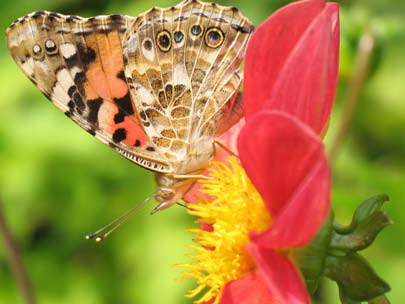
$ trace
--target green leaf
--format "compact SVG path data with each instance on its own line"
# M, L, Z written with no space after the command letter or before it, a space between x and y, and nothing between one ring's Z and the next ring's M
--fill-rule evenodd
M325 275L331 279L337 282L341 293L342 303L354 303L352 301L366 301L377 297L389 291L390 288L386 282L379 278L370 265L363 257L356 253L350 253L343 257L329 256L326 258L325 271ZM344 299L347 302L343 302Z

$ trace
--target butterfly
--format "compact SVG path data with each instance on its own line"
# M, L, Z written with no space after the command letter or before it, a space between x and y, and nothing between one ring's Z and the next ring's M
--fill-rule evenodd
M197 0L188 0L169 8L153 8L135 17L120 15L99 16L87 18L43 11L34 12L18 19L7 28L7 44L13 58L22 71L39 89L43 94L72 120L88 132L129 160L156 173L157 188L153 196L158 203L153 212L169 207L181 200L200 176L215 154L214 139L237 122L242 115L242 100L239 88L242 80L241 68L246 46L253 29L252 25L237 8L220 6L214 3L204 3Z

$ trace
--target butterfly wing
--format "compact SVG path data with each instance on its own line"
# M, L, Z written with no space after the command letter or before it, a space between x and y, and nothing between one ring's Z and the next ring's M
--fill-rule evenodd
M250 35L253 31L253 25L235 8L214 6L210 17L200 15L207 20L206 28L197 57L194 61L192 80L195 84L193 90L193 97L195 101L193 107L197 122L192 124L190 135L190 140L195 142L198 147L200 142L212 138L222 132L242 116L242 100L239 90L242 79L241 65L245 54L245 49Z
M17 64L33 83L61 110L76 123L104 143L109 145L125 157L138 164L149 169L160 172L168 172L172 169L163 161L155 150L144 130L131 97L124 75L124 65L122 53L122 40L125 32L134 22L133 18L122 15L100 16L88 19L75 16L67 16L49 12L39 11L18 19L7 29L7 44L12 56Z
M157 145L160 152L169 161L183 162L192 155L207 154L201 158L210 158L212 154L212 141L215 135L229 127L229 117L234 121L241 115L241 99L236 99L241 81L240 67L247 41L252 30L251 24L236 8L219 6L213 3L204 3L194 0L188 0L174 7L165 9L154 8L137 18L128 31L124 41L125 74L128 82L133 89L131 93L135 104L140 113L148 134Z

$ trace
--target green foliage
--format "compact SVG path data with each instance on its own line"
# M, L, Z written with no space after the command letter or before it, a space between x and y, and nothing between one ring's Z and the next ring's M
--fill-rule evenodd
M84 240L85 234L110 221L153 192L154 182L151 174L125 160L77 127L48 102L18 69L7 52L4 39L0 39L0 97L0 195L4 202L5 215L20 246L27 269L40 303L189 303L182 297L191 285L174 282L180 271L170 266L186 259L184 245L191 242L191 235L184 230L194 225L182 208L173 208L153 216L148 215L153 206L147 205L111 238L99 245ZM379 274L390 284L393 291L387 295L396 304L402 300L403 273L405 265L403 238L405 231L404 183L405 179L405 141L404 70L405 34L403 30L404 4L400 1L363 0L359 1L341 1L342 48L339 92L326 143L330 143L335 133L348 80L351 76L359 38L366 27L371 26L377 43L372 66L361 94L348 137L341 148L337 159L333 164L333 189L332 198L338 221L348 222L358 202L377 193L388 193L391 201L385 209L396 224L385 230L365 255ZM41 0L17 0L0 2L0 29L4 33L7 26L15 19L32 11L41 9L86 16L114 13L135 15L153 6L171 6L177 2L168 0L119 1ZM225 0L220 4L236 6L257 25L287 1L261 0L257 1ZM21 297L7 263L3 244L0 240L0 303L20 303ZM325 284L321 303L338 303L337 289Z
M356 209L349 225L342 225L334 221L333 210L310 244L297 250L296 255L308 289L312 295L316 292L323 277L328 278L335 282L339 288L339 295L342 304L355 304L380 298L390 291L389 285L377 275L368 261L357 252L370 246L384 227L393 223L385 212L381 210L383 204L388 201L387 195L376 195L361 203Z

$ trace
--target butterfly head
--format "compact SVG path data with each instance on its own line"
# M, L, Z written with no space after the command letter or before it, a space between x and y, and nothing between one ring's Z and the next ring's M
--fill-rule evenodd
M195 181L194 179L183 179L175 178L169 175L163 174L157 174L156 176L157 188L154 196L159 204L152 210L152 214L156 212L170 207L175 204L184 197L184 196L191 188Z

